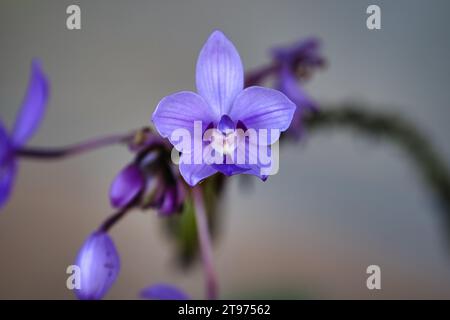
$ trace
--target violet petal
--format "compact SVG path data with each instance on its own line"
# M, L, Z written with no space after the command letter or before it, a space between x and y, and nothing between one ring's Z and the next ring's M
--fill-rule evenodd
M291 101L282 93L276 90L257 86L253 86L245 89L238 95L229 113L230 118L241 120L247 128L256 130L261 129L276 129L282 132L288 129L293 117L296 108L295 104ZM275 137L270 143L274 143L279 137Z
M5 205L10 196L13 186L14 180L16 173L17 169L17 165L15 160L13 151L10 144L9 138L1 122L0 123L0 209Z
M145 299L162 300L190 300L190 297L184 292L180 289L172 285L168 284L156 284L146 288L141 291L140 296Z
M187 131L190 135L190 138L194 138L194 121L200 121L202 126L201 130L211 122L218 120L211 109L200 95L193 92L183 91L167 96L160 101L153 114L152 118L157 130L162 137L168 138L173 145L176 146L178 151L183 152L189 152L191 148L188 147L189 150L184 150L182 142L180 136L172 135L175 132L182 134L181 128Z
M248 166L240 166L233 164L229 164L223 163L225 164L212 164L212 167L227 176L231 176L236 174L240 174L244 173L249 170Z
M202 95L218 117L224 114L228 114L228 111L238 93L243 89L244 75L242 62L238 52L230 40L220 31L214 31L208 39L201 50L197 61L196 72L196 82L198 94Z
M16 146L20 146L27 142L32 137L39 125L43 117L48 99L49 95L49 83L42 69L39 61L33 60L31 68L31 72L28 86L21 108L18 113L12 135L12 141Z
M185 157L191 156L188 154L183 154L180 158L179 170L181 174L184 179L190 186L194 186L201 181L206 178L216 173L218 171L211 166L204 163L196 164L192 161L190 161L191 165L185 161Z

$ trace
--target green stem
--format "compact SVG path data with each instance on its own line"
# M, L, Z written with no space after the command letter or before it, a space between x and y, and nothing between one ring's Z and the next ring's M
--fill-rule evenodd
M388 113L372 112L356 106L350 105L349 106L331 107L323 107L322 111L305 118L304 123L310 133L333 128L349 128L365 135L383 139L397 145L405 151L407 155L411 158L421 173L425 181L435 193L447 216L448 222L450 222L450 179L446 163L434 149L424 134L419 131L414 125L399 117Z

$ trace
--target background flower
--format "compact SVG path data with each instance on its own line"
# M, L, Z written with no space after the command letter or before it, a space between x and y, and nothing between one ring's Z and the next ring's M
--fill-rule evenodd
M49 84L47 78L42 70L40 62L34 59L32 62L28 87L20 109L19 109L13 129L10 136L0 121L0 209L4 206L10 196L13 186L16 174L17 167L16 150L23 146L35 133L40 124L44 114L49 95Z

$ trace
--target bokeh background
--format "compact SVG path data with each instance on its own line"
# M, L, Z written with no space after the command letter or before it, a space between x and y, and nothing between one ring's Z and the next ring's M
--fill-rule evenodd
M122 132L148 124L155 105L167 94L184 89L194 89L194 69L198 51L212 30L221 29L233 40L249 70L268 61L268 48L313 35L322 38L323 51L329 62L328 68L315 75L306 88L313 97L324 104L357 101L373 110L397 112L417 124L428 136L450 166L449 124L450 44L448 37L449 1L302 1L298 0L164 1L17 1L1 0L0 5L0 117L10 127L26 87L30 62L33 57L40 57L52 83L52 97L44 123L31 144L38 146L61 146L103 134ZM224 198L222 223L214 250L222 297L349 298L450 298L450 254L441 212L409 160L396 148L347 133L337 132L310 135L303 143L286 145L282 150L280 172L265 183L256 182L243 188L239 178L231 178ZM91 231L112 212L107 197L110 180L131 157L123 147L112 147L59 162L22 161L13 197L0 215L0 299L71 299L75 297L66 287L66 267L73 262L78 249ZM133 212L111 231L122 258L122 273L107 298L134 299L141 288L156 282L173 282L197 298L203 298L203 280L199 264L186 271L180 271L174 262L173 246L161 227L161 222L154 212ZM366 9L369 4L379 4L382 12L382 30L370 32L366 27ZM366 267L371 264L380 265L382 274L382 291L369 291L366 287ZM66 7L71 4L81 5L82 31L66 30Z

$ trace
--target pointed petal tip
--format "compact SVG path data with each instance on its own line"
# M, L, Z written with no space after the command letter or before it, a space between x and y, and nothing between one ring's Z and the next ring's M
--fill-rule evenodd
M217 29L214 29L209 36L207 41L211 40L212 39L225 39L229 41L229 39L221 30Z
M42 68L40 60L34 58L31 63L31 68L28 85L20 110L18 111L12 135L12 141L19 146L27 142L36 132L41 122L44 115L49 96L50 87L48 79Z
M244 81L244 74L242 60L234 44L219 30L214 30L201 49L197 60L196 69L196 85L198 93L207 101L209 105L219 117L224 114L227 114L236 95L243 89Z

